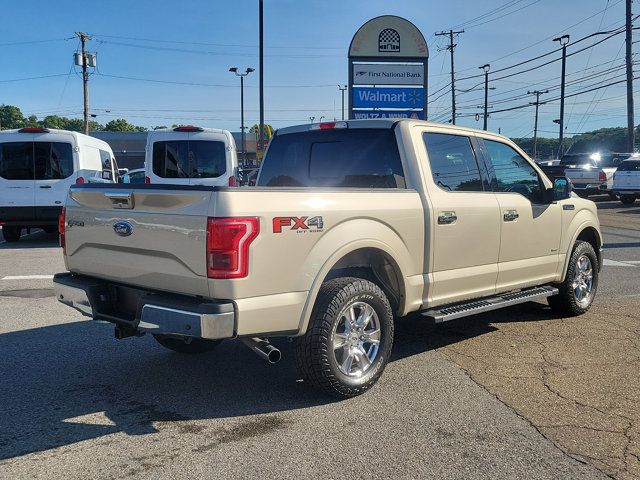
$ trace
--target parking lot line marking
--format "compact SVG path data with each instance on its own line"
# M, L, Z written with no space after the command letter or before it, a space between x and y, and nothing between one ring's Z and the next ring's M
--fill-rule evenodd
M43 279L53 279L53 275L24 275L20 276L6 276L1 279L3 280L22 280Z
M627 262L617 261L609 259L603 259L603 265L606 266L627 267L637 267L636 263L640 263L640 262L631 261Z

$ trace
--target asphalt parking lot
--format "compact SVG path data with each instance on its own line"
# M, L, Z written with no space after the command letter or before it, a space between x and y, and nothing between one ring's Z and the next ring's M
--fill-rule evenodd
M432 327L416 316L399 320L393 358L379 384L368 394L340 403L319 395L297 380L289 342L279 341L284 361L271 367L238 342L224 342L216 351L200 356L183 356L165 350L148 337L115 341L111 325L84 321L78 313L55 302L50 275L64 269L56 238L38 231L15 244L0 244L0 478L134 478L231 477L330 478L345 477L541 479L640 479L640 201L628 208L610 200L598 203L606 245L598 295L591 312L579 318L555 318L544 304L532 303Z

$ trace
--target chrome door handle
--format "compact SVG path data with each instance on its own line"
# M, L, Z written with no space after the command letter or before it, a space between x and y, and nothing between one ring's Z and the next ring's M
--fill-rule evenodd
M438 216L438 224L450 224L454 223L457 219L455 212L444 212Z
M515 210L509 210L504 212L503 217L504 221L515 221L519 216L518 212Z

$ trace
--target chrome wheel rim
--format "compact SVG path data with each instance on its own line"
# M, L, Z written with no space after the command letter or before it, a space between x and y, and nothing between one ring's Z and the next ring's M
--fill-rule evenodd
M377 314L372 306L366 303L358 301L346 306L341 312L334 326L331 338L331 352L340 371L346 376L358 378L367 373L374 363L378 355L381 337L380 322Z
M578 305L583 307L589 305L591 300L593 285L593 267L591 261L587 255L581 255L576 262L574 272L574 276L572 284L575 299Z

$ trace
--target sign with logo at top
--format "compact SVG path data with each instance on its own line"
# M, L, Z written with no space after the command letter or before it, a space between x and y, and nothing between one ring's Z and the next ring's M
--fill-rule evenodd
M395 64L358 64L354 65L353 80L353 85L416 85L423 86L424 82L424 65L403 65Z
M373 18L361 26L352 39L349 51L349 118L356 118L354 108L359 109L358 118L414 118L419 110L422 118L426 118L427 108L428 47L423 35L417 27L407 20L400 17L389 15ZM406 115L404 116L380 116L384 110L389 115Z
M353 87L353 108L410 108L415 109L424 107L424 88L410 88L408 87L396 88L356 87Z

